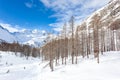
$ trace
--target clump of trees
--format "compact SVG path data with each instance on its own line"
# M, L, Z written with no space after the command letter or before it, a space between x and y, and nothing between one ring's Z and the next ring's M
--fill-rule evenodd
M104 22L101 21L100 18L99 14L95 14L92 18L90 25L86 25L88 24L85 22L84 22L79 26L78 26L75 31L74 26L74 17L72 16L69 22L71 29L70 33L68 33L72 35L71 36L67 36L67 32L69 32L66 27L67 27L66 23L64 24L62 33L55 38L49 35L48 36L47 41L46 39L46 44L41 47L41 51L43 60L49 60L50 62L50 67L52 71L54 70L53 65L54 61L56 66L57 65L60 63L59 60L63 61L61 63L61 64L65 64L66 66L67 62L66 62L69 56L72 60L71 61L72 64L78 63L78 56L82 56L84 58L86 55L88 59L89 57L90 56L88 55L93 54L96 59L97 59L97 63L99 63L99 54L103 54L103 52L110 51L120 51L120 19L118 19L112 22L113 23L108 23L108 26L104 26Z
M39 48L30 46L29 45L21 44L17 43L19 42L8 43L4 41L1 41L0 46L0 50L3 51L8 51L15 52L15 55L17 55L17 52L20 52L20 56L22 57L25 56L26 58L27 60L29 56L35 57L39 57L38 56L40 57L40 50Z

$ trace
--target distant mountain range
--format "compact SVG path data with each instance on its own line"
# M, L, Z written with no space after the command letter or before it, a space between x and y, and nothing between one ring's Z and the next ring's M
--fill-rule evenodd
M11 43L15 41L16 41L22 44L27 44L33 46L40 46L46 38L47 36L47 32L45 31L41 31L34 29L36 30L25 30L20 32L16 32L12 33L10 32L2 26L0 24L0 39L1 41L5 41Z

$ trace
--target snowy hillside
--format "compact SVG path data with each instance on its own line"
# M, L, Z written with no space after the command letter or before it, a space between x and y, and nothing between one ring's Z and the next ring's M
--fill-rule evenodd
M5 41L10 42L17 41L15 37L7 30L0 25L0 39Z
M40 46L44 40L45 40L47 36L47 32L46 31L42 31L38 30L34 29L36 30L25 30L22 32L17 32L12 34L17 38L17 39L20 43L25 44L31 45L34 46Z
M119 80L120 78L120 67L119 69L120 63L120 52L107 52L103 54L105 55L100 55L100 63L98 64L95 59L94 59L92 55L91 56L89 59L85 58L84 59L80 57L79 58L79 63L77 64L72 65L69 63L71 60L70 58L66 63L70 65L60 65L55 67L55 71L53 72L51 72L47 61L45 62L41 62L41 60L36 58L36 59L31 57L27 60L26 61L25 57L21 58L19 56L15 56L14 53L10 52L1 52L0 50L0 80L49 80L47 79L52 80L86 80Z
M42 31L38 30L34 29L36 30L25 30L12 33L8 31L8 30L3 27L5 26L0 26L0 39L4 41L12 43L11 42L17 41L22 44L26 44L34 46L40 46L46 38L47 36L47 32L45 31L40 30Z
M96 11L85 20L79 25L78 29L80 29L80 28L84 26L82 25L89 27L89 28L93 27L92 23L93 25L93 20L94 20L96 15L98 15L101 22L100 25L102 27L107 27L111 25L109 24L111 24L115 21L116 21L120 20L120 0L111 0L107 5L103 7Z

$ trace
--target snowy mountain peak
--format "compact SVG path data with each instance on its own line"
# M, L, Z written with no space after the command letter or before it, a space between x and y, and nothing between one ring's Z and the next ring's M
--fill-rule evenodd
M15 37L6 29L4 28L0 25L0 39L3 40L4 40L11 43L12 42L17 41Z
M46 33L47 35L46 31L34 29L35 30L25 30L22 32L20 32L14 33L14 35L17 39L19 42L19 43L26 44L34 46L39 46L43 43L44 39L46 39L47 36Z

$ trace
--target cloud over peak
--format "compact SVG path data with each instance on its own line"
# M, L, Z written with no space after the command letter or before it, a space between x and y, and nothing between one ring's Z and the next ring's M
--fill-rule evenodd
M75 16L75 19L80 21L84 19L89 15L95 11L97 9L98 9L108 3L110 0L40 0L40 2L41 2L48 8L52 9L55 13L49 17L56 17L57 19L56 23L51 23L52 26L56 28L58 26L58 27L61 27L57 25L59 25L59 24L63 23L69 20L71 16Z

